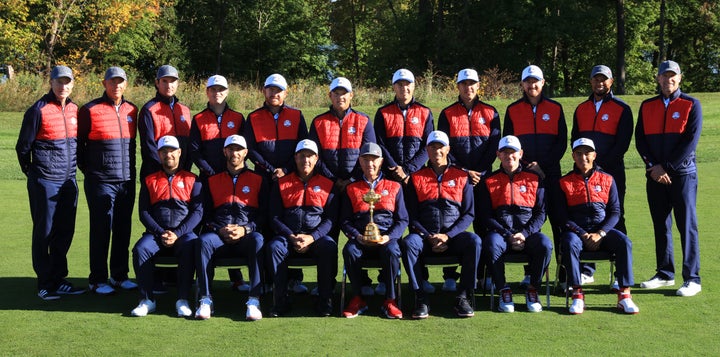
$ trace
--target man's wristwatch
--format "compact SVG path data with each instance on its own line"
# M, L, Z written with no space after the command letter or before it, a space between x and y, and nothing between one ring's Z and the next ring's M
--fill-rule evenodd
M606 232L603 230L598 230L597 233L601 236L599 237L604 238L606 236Z

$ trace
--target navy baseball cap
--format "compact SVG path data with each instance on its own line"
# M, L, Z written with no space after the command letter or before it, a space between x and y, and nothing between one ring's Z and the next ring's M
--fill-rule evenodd
M104 80L109 80L113 78L121 78L126 81L127 81L127 76L125 72L122 68L118 67L109 67L105 73Z
M666 60L660 64L658 71L658 75L661 75L669 71L673 72L676 74L681 74L680 66L677 62L670 60Z
M604 65L597 65L592 68L590 78L592 78L599 74L603 74L606 78L611 79L613 78L611 69L610 68Z
M178 79L179 79L179 74L176 68L170 65L164 65L160 67L159 68L157 72L156 79L159 79L165 77L172 77Z
M53 68L51 72L51 79L56 79L64 77L66 77L72 80L74 79L73 73L71 69L69 67L61 65L58 65Z

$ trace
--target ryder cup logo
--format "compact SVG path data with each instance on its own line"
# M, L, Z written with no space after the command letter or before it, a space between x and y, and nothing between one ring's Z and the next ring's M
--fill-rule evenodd
M291 124L290 120L287 120L287 119L283 122L283 126L286 127L290 127L291 125Z
M602 191L602 187L599 185L595 185L594 189L596 193L597 192L601 192Z
M415 117L412 117L411 119L411 123L414 124L418 124L419 122L419 118Z
M243 186L242 191L243 193L247 194L251 191L250 190L249 186Z
M73 117L70 120L71 125L77 125L77 118Z
M348 129L348 133L352 135L353 134L355 134L357 130L356 129L354 126L350 126Z
M180 117L180 121L182 122L186 122L186 120L184 116L182 114Z
M484 125L486 122L484 118L482 117L479 118L479 123L482 125Z
M385 190L382 190L381 195L384 196L388 196L389 194L388 190L387 189L383 189Z
M181 189L185 187L185 186L183 181L179 181L176 186L179 188L181 188Z
M542 115L542 120L547 122L548 121L550 120L550 115L546 113Z
M234 122L231 121L227 123L227 127L230 129L233 129L235 126Z
M452 180L448 181L448 186L451 187L455 187L456 185L456 184L455 180Z
M321 191L321 190L320 186L317 185L312 188L313 192L317 193Z
M133 118L131 116L127 116L126 120L127 120L128 123L132 123L133 122Z
M527 191L527 187L525 185L521 185L519 188L519 192L524 193L528 192Z
M602 121L606 121L609 120L609 115L607 114L603 114L601 118Z
M675 119L676 120L680 118L680 113L678 112L674 112L672 115L672 119Z

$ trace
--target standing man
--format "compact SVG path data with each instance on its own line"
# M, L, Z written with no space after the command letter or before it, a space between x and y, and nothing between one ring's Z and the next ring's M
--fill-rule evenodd
M410 175L420 169L427 160L427 153L425 149L425 143L429 134L434 128L433 116L429 108L416 101L414 97L415 81L413 73L406 69L398 69L392 77L392 87L396 97L393 101L378 109L374 121L374 125L377 141L383 151L385 160L384 172L389 178L407 185ZM429 293L433 293L435 289L427 280L428 273L425 273L422 279L423 289ZM380 282L375 290L378 295L385 295L385 284Z
M78 166L85 175L84 188L90 216L90 265L89 286L90 290L100 295L112 294L118 287L126 290L138 288L136 284L128 279L129 268L128 264L130 239L136 188L136 159L137 107L122 96L128 85L126 73L121 67L109 67L102 82L105 89L103 96L88 103L80 109L78 119ZM110 274L108 274L108 249L110 249Z
M562 222L558 221L554 207L557 184L561 174L561 167L560 162L567 148L567 128L562 106L557 102L546 97L543 93L543 89L545 82L542 70L533 64L523 70L521 77L523 93L523 97L508 106L505 115L503 127L503 136L511 135L515 136L520 140L524 153L522 162L524 169L536 172L543 181L546 192L546 212L550 222L556 247L559 243L560 230ZM521 285L528 285L530 278L528 271Z
M572 287L572 304L569 308L570 314L581 314L585 311L584 294L581 286L580 257L581 251L605 251L615 255L616 273L619 285L617 309L627 314L637 314L640 310L632 300L629 288L634 285L632 262L632 243L627 235L614 228L619 218L620 212L617 188L612 176L604 172L595 163L596 154L593 140L581 138L573 142L572 155L574 162L574 169L559 180L559 193L556 197L559 217L562 221L561 248L561 260L567 271L568 286Z
M542 181L535 172L524 170L520 164L523 154L522 145L516 136L506 136L501 139L498 147L497 156L501 164L499 169L486 177L481 184L477 208L488 231L483 243L483 250L489 263L489 270L495 286L500 287L500 302L497 309L502 312L515 312L511 288L506 284L504 260L504 256L512 251L522 252L530 257L530 281L526 289L526 305L529 312L542 312L542 306L538 298L537 290L541 285L543 274L547 269L550 262L553 246L549 238L540 231L545 220L545 191Z
M157 141L161 137L167 135L175 136L179 140L183 155L181 159L180 167L185 170L190 170L192 162L188 157L190 152L187 148L191 123L190 109L179 101L175 95L179 84L179 73L175 67L168 65L163 65L158 69L155 82L156 96L145 104L141 110L139 118L139 128L142 163L140 174L141 179L148 175L161 169L161 164L157 155Z
M699 101L681 92L679 86L683 76L679 66L675 61L664 61L659 67L657 81L660 87L660 95L642 102L635 132L637 150L645 162L647 182L646 187L649 206L654 228L657 265L656 274L649 280L642 283L640 287L650 289L674 285L674 266L671 211L674 211L677 227L680 233L683 253L683 265L682 270L683 284L676 294L680 296L693 296L701 292L701 282L699 274L700 260L696 208L697 186L697 170L695 160L695 151L700 137L702 125L702 109Z
M199 319L210 319L213 309L213 304L210 292L210 286L214 271L214 258L242 256L248 260L250 288L247 304L246 319L252 321L262 319L259 298L261 291L261 275L263 240L263 235L258 232L266 215L268 188L262 177L246 167L245 162L248 150L245 139L238 135L231 135L225 139L223 153L226 159L226 170L210 177L207 186L204 190L205 207L209 212L204 232L197 241L196 254L196 266L198 287L200 298L199 306L194 316Z
M255 166L255 171L264 177L265 181L270 184L294 170L295 163L293 159L297 143L307 137L308 131L306 123L301 111L285 104L285 100L287 96L287 81L281 74L272 74L266 78L262 92L265 99L262 107L257 109L249 114L247 124L244 129L244 136L248 143L248 156ZM303 278L301 269L291 269L289 283L293 291L299 293L305 293L309 290L302 283ZM261 228L266 236L271 237L274 230L270 227L271 223L268 219L266 226Z
M305 138L297 144L294 157L296 169L280 178L274 183L270 198L270 207L272 226L276 234L268 244L266 251L268 264L274 285L274 305L270 313L270 317L277 317L290 310L290 300L286 294L288 277L287 257L312 257L316 262L319 300L316 307L319 316L329 316L332 312L332 293L337 273L337 243L328 235L337 217L337 206L332 181L316 172L315 168L318 160L318 149L315 142Z
M44 300L55 300L60 298L59 294L81 294L86 290L74 286L64 278L68 276L67 253L71 245L74 233L78 194L76 179L77 119L78 107L69 98L74 85L74 78L71 68L64 66L54 66L50 76L50 91L30 107L25 113L15 148L21 170L26 175L31 217L33 222L32 239L32 264L38 279L38 296Z
M202 200L201 189L202 185L195 175L179 168L181 152L178 140L171 136L164 136L158 141L159 155L163 166L162 170L147 176L142 183L139 198L140 219L147 230L133 248L133 265L140 288L141 301L137 307L131 311L131 316L145 316L155 310L156 306L153 293L154 257L158 255L174 255L178 262L178 273L177 277L178 297L176 304L177 317L189 317L192 313L188 303L194 272L195 247L197 235L192 231L202 220Z
M407 197L410 219L410 233L402 242L404 264L408 275L410 286L415 293L416 301L412 316L415 320L429 317L429 305L419 281L423 273L423 258L427 256L443 256L448 255L458 257L462 267L459 290L455 305L456 314L460 317L474 317L474 310L470 303L477 278L478 263L480 259L482 242L477 234L466 231L474 219L474 206L473 189L467 172L452 165L448 158L451 149L449 136L441 131L433 131L428 136L426 149L429 158L428 166L412 174L407 191Z
M242 114L231 109L226 101L229 91L229 85L226 78L220 75L214 75L208 78L206 86L206 95L208 99L207 107L193 117L189 137L189 147L191 159L200 172L200 179L206 186L208 177L226 170L226 161L222 153L225 139L231 135L241 134L245 119ZM244 282L240 269L228 269L228 271L233 289L245 292L249 291L249 285Z
M492 164L495 159L495 150L500 139L500 121L498 112L495 108L479 100L477 92L479 88L479 77L476 70L467 68L458 72L457 78L458 98L457 102L443 109L438 120L438 130L447 133L450 139L451 156L454 160L454 164L467 171L472 186L476 186L483 176L492 172ZM443 291L456 291L455 281L458 275L454 267L444 269L444 281ZM480 219L476 217L473 226L475 232L482 235L485 229Z
M385 272L382 277L386 286L385 300L381 308L384 315L391 319L402 319L402 311L398 306L396 300L395 279L399 270L401 253L399 241L408 224L408 216L405 206L402 187L398 182L383 178L382 170L383 157L381 147L374 143L364 143L359 152L359 160L362 173L357 180L347 186L342 204L340 223L342 231L349 238L343 250L344 263L352 284L352 289L355 295L344 309L342 314L347 318L353 318L367 310L367 305L361 296L361 288L364 281L360 261L364 256L379 259ZM373 221L377 225L380 241L366 240L364 233L370 220L370 205L363 200L363 196L371 191L380 196L374 206Z

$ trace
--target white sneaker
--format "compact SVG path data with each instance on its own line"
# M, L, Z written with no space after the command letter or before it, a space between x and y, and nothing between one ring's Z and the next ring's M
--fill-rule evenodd
M213 303L211 298L207 296L200 299L200 304L197 309L195 313L195 318L197 319L206 320L210 318L212 314L213 307Z
M111 285L104 283L101 283L97 284L90 284L89 286L89 290L99 295L108 295L112 294L116 291L115 290Z
M435 288L429 281L425 280L423 280L421 284L421 287L426 294L432 294L435 292Z
M180 317L188 317L192 315L192 312L186 299L180 299L176 301L176 308L177 316Z
M618 294L619 300L617 305L617 309L627 314L636 314L640 311L638 306L633 302L630 293L624 294Z
M369 286L362 286L361 289L361 295L364 296L371 296L375 293L373 288Z
M539 301L538 295L536 290L528 290L525 295L526 297L526 305L528 309L529 312L542 312L542 305Z
M507 287L500 290L500 296L498 308L498 311L503 312L510 313L514 312L514 304L512 298L512 292L510 288Z
M156 309L156 304L155 302L148 299L145 299L141 300L138 306L131 311L131 315L137 317L142 317L147 316L148 313L153 313Z
M377 295L384 296L386 292L386 287L385 283L381 282L379 282L376 287L375 286L374 293Z
M288 285L288 290L293 292L297 294L304 294L308 293L309 289L299 280L291 279L293 280L289 280Z
M610 286L610 290L613 292L617 292L616 293L620 291L619 283L618 282L616 278Z
M573 295L572 303L570 307L569 308L569 313L574 315L581 314L584 312L585 303L584 302L584 294L581 292L575 292Z
M313 296L319 296L319 291L317 286L313 288L310 293Z
M110 285L114 287L115 288L120 288L124 290L130 290L137 289L138 285L130 280L126 279L122 281L117 281L110 277L109 281Z
M688 282L684 282L681 288L677 290L676 295L681 296L688 297L696 295L701 292L701 285L695 282L689 281Z
M442 290L448 292L454 292L457 290L456 285L456 281L453 279L447 278L449 279L445 279L444 284L443 282Z
M581 285L585 285L594 283L595 280L594 277L595 276L584 274L585 273L581 274Z
M654 289L666 286L671 286L675 285L675 283L674 279L667 280L655 275L649 280L641 283L640 287L643 288L650 289Z
M260 303L257 297L250 297L246 304L247 309L246 314L246 320L251 321L256 321L262 319L262 313L260 309Z
M520 283L520 287L524 289L528 287L530 284L531 279L530 275L525 275L523 279Z

